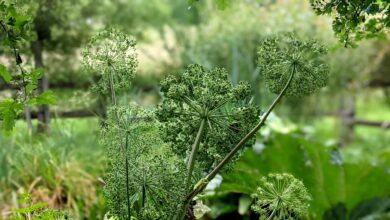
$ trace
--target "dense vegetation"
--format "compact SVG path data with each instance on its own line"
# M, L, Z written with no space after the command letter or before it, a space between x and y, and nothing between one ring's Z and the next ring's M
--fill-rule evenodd
M390 219L390 156L389 152L390 134L390 78L387 72L389 49L386 31L389 6L385 1L322 1L312 0L272 1L190 0L106 1L84 0L74 2L45 0L33 1L28 0L0 2L0 90L0 219L290 219Z

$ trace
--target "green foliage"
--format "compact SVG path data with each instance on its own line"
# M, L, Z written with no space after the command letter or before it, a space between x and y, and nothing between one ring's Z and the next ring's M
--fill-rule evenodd
M2 44L9 47L10 51L14 57L17 68L20 72L18 77L13 77L11 73L8 72L7 67L0 65L0 74L6 83L15 85L17 89L15 96L11 99L8 99L0 102L0 118L2 121L2 127L6 130L10 132L13 128L16 120L22 112L23 107L40 104L54 104L55 100L55 96L50 92L43 93L37 96L35 91L37 88L38 81L41 77L44 69L35 69L28 73L27 74L22 65L23 62L19 51L22 43L32 40L31 37L30 31L31 18L21 13L21 9L16 7L12 4L7 4L3 1L0 1L0 9L2 9L0 15L0 27L4 37L0 38Z
M21 194L20 198L23 202L25 205L25 207L16 209L13 210L14 216L9 219L16 220L30 219L37 220L39 219L44 220L54 220L67 219L65 215L61 212L56 210L46 208L48 204L44 202L33 203L33 202L29 194L27 192L22 194Z
M348 219L352 220L367 219L371 219L384 220L390 218L389 208L390 210L390 198L374 198L360 203L350 211L348 212L347 208L344 203L339 203L333 206L328 210L324 213L323 218L325 220L338 219Z
M304 41L300 40L293 34L290 33L279 36L272 36L261 42L261 43L258 49L258 64L263 75L266 84L270 91L277 94L282 91L291 75L294 74L291 84L287 90L285 95L294 96L298 96L308 95L325 86L326 86L328 79L328 68L323 58L327 51L325 47L313 40L309 41Z
M12 79L12 77L5 66L1 64L0 65L0 75L6 83L10 83Z
M299 218L307 214L308 209L311 198L303 183L289 174L284 173L282 174L269 174L265 177L262 177L260 181L260 185L252 195L255 201L251 208L260 215L260 219L276 218L277 219L294 219Z
M1 43L7 46L12 47L16 47L19 42L25 40L30 40L31 36L30 32L30 28L32 21L31 17L21 13L22 10L13 4L8 4L3 1L0 1L0 19L1 29L5 32L6 36L3 40L1 37ZM16 61L18 64L22 62L21 59Z
M101 77L98 82L94 85L93 89L103 94L108 94L113 91L109 85L114 84L113 90L116 92L122 91L129 88L129 86L134 76L137 64L136 58L135 43L134 39L115 29L107 29L96 34L90 41L83 51L83 63L85 68L88 72L101 74Z
M345 161L338 151L332 147L326 147L319 143L305 138L299 133L283 134L272 132L270 137L265 137L265 149L259 154L249 149L237 164L234 171L228 174L223 176L224 179L219 192L230 192L243 193L250 195L256 190L258 183L252 176L264 176L270 173L276 173L285 172L290 173L301 180L307 188L313 199L310 205L309 212L311 217L318 218L337 204L342 203L348 212L364 201L377 197L388 196L388 193L390 184L387 171L388 158L378 159L374 165L369 161L359 161L359 163L353 163Z
M13 99L7 99L5 100L0 102L0 119L2 119L2 127L7 131L8 131L12 130L15 124L15 120L19 114L23 111L24 105L21 103Z
M129 214L137 219L172 219L183 196L182 180L184 180L182 164L169 150L159 137L158 130L156 130L156 123L153 119L153 115L144 111L138 107L131 106L129 107L114 107L110 109L107 124L102 133L102 140L108 151L110 167L106 179L105 193L111 213L122 219L129 219Z
M354 40L360 40L364 38L369 38L383 34L384 29L390 26L388 9L389 5L388 1L380 0L363 0L365 1L357 0L344 1L332 0L310 0L312 7L316 13L321 15L324 14L332 15L333 19L333 29L340 41L346 46L354 45Z
M98 142L97 138L99 123L97 119L87 118L89 119L53 119L52 130L50 137L30 136L26 130L26 124L20 121L16 122L15 131L8 135L0 135L0 141L1 145L0 152L0 203L0 210L7 210L11 207L17 207L13 200L16 196L16 191L29 191L34 201L43 201L48 203L48 207L54 207L63 210L75 219L102 219L106 210L106 203L103 196L101 184L98 180L104 173L108 161L104 156L103 148ZM17 204L26 203L21 201Z
M203 119L206 123L206 128L200 144L197 161L201 173L210 169L225 156L238 141L253 127L258 117L258 109L250 103L250 94L251 90L249 84L242 82L234 88L229 81L227 72L223 69L216 68L212 70L208 70L199 65L190 65L183 74L178 77L170 76L161 83L161 90L164 94L165 98L162 104L158 107L157 114L159 119L162 123L163 137L166 142L170 143L174 152L181 157L185 157L191 149L191 145L195 140L197 131ZM249 146L253 143L253 139L246 144Z
M30 99L29 104L35 105L42 104L55 104L56 102L56 98L52 91L46 91L37 96L32 99Z

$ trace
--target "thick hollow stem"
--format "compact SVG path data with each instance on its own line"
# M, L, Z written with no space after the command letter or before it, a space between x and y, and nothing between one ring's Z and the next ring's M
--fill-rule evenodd
M203 191L209 181L211 181L217 174L232 158L245 144L248 140L252 138L261 127L264 126L265 122L267 119L269 115L278 103L283 96L290 85L295 74L295 67L293 67L293 69L289 77L289 78L284 87L277 97L262 117L260 122L243 138L240 141L225 157L204 179L199 182L196 186L187 196L187 203L193 199L196 195Z
M187 164L187 175L185 184L185 188L186 192L189 192L191 186L191 182L193 170L194 168L196 155L200 145L201 139L205 129L205 125L206 119L202 119L201 123L194 142L192 146L192 148ZM184 219L188 206L188 202L185 202L182 206L182 207L179 220L180 219Z
M200 143L202 135L204 131L205 125L205 120L204 118L201 122L196 138L192 146L192 148L187 164L187 177L185 185L186 187L186 191L188 191L191 184L191 180L192 174L194 168L196 155L199 148Z

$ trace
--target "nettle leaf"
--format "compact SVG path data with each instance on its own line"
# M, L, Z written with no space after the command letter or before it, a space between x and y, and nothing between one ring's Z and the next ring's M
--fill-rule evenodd
M27 77L31 80L37 81L38 80L41 78L44 72L44 69L42 68L39 68L32 70L30 74L29 73Z
M38 82L38 81L42 76L44 72L44 69L42 68L38 68L33 70L28 74L26 75L26 79L29 83L26 86L26 93L29 94L34 90L37 88Z
M11 131L13 128L15 124L15 120L17 117L23 110L24 105L21 103L17 101L12 99L8 99L0 103L0 114L2 121L2 127L7 131Z
M10 82L12 79L12 77L5 66L1 64L0 65L0 75L4 80L6 83L10 83Z
M52 91L46 91L34 98L29 101L28 104L33 105L53 104L57 103L56 102L56 97Z

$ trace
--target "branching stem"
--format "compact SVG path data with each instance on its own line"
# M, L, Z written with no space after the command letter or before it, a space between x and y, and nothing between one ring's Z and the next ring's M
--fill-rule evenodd
M202 119L199 129L197 133L196 138L192 146L191 154L190 155L187 164L187 175L186 179L185 186L186 193L189 192L191 186L191 182L193 170L194 168L196 155L201 141L202 136L204 132L205 128L206 119ZM185 202L182 206L182 208L179 219L184 219L188 205L188 202Z
M245 144L249 140L253 137L256 133L265 123L269 115L281 99L290 85L295 74L296 70L295 65L293 65L293 69L289 77L289 78L284 87L277 97L262 117L260 122L243 138L240 141L225 157L206 177L199 182L196 186L187 196L186 201L185 199L187 205L195 196L203 191L207 185L209 181L211 181L218 173L233 157Z

